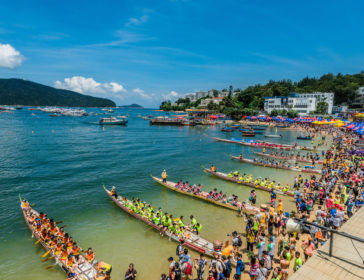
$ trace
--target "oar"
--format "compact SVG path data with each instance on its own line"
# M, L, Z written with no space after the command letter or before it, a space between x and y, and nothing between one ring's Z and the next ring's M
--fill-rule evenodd
M41 240L42 239L38 239L34 244L34 245L38 244Z
M54 223L59 224L63 223L63 221L57 221Z
M52 259L54 257L52 256L51 256L47 258L42 260L42 262L45 262Z
M54 267L56 264L52 265L46 267L47 271L49 269L55 268Z
M52 250L48 250L47 252L42 255L42 258L46 257L50 252Z

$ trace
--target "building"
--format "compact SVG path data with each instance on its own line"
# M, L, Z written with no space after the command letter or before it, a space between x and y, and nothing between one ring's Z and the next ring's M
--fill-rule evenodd
M196 100L197 100L207 96L207 93L202 91L200 91L196 92L196 96L195 94Z
M210 98L202 99L201 102L200 107L207 107L210 102L214 103L215 104L220 104L222 102L223 98L224 97L212 97L214 98Z
M354 107L358 108L359 107L363 107L364 105L364 87L359 87L358 92L357 90L357 95L353 101L351 105Z
M190 102L192 102L196 101L196 95L194 94L189 94L184 97L190 100Z
M314 97L317 99L316 103L321 101L325 101L328 105L328 114L332 114L332 110L334 103L334 93L327 92L321 93L323 92L315 92L313 93L302 93L299 95L304 97L302 98Z
M279 110L296 110L301 116L306 115L316 110L316 106L318 102L323 101L328 102L328 114L332 114L334 95L334 93L325 93L318 92L314 93L302 93L300 94L296 93L292 93L288 96L284 96L266 97L264 99L264 110L270 114L274 109Z

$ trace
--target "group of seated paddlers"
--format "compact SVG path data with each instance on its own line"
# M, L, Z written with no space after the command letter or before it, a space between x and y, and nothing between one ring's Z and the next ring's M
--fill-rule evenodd
M286 186L281 186L281 184L274 181L275 180L271 181L266 178L264 179L260 178L260 177L254 180L252 174L246 175L248 174L241 174L237 171L233 172L229 172L228 174L228 178L234 178L237 182L242 184L244 183L249 185L253 185L257 188L261 188L260 187L278 191L287 192L291 191L291 188L288 183ZM213 172L217 172L216 166L212 165L210 169Z
M69 234L65 232L63 227L58 227L53 219L49 219L45 213L41 212L37 216L36 212L31 211L31 207L27 201L28 200L22 200L21 206L26 215L27 220L39 237L41 241L45 243L50 248L52 255L66 267L69 272L69 279L74 279L74 277L79 276L78 271L78 266L86 261L95 266L98 274L98 279L111 279L110 277L112 266L104 262L95 260L95 255L91 247L87 251L83 251L72 238Z
M144 219L159 227L160 235L164 236L166 232L170 232L170 239L172 235L176 235L183 240L190 237L189 231L199 235L202 228L201 224L197 222L193 215L190 216L190 220L191 220L189 225L185 225L183 215L178 218L174 218L172 214L164 213L161 208L157 210L151 205L134 198L130 201L127 199L118 195L114 186L109 194L122 202L123 202L124 206L129 209L129 211L139 215Z
M184 182L181 180L175 184L175 188L185 192L191 193L195 195L201 196L208 199L219 202L232 205L233 206L239 207L242 203L238 201L238 196L237 196L233 194L229 196L228 196L221 191L220 192L215 188L214 190L207 192L202 191L203 184L193 185L189 185L188 181Z
M280 152L270 152L269 155L275 157L273 156L288 158L286 159L299 160L303 160L310 161L314 164L316 162L320 160L320 156L316 153L316 154L311 153L304 155L302 155L298 152L296 155L291 153ZM265 151L262 152L265 153Z
M285 161L279 161L272 159L273 160L265 159L254 158L252 161L255 164L257 164L272 167L276 168L289 169L293 169L291 168L297 169L301 169L301 168L298 164L294 165L291 165L289 162ZM314 166L310 167L311 166L305 166L304 169L313 168L314 168ZM243 160L244 159L241 153L239 156L239 159Z

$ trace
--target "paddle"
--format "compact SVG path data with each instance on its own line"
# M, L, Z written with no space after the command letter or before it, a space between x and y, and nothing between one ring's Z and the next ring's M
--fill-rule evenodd
M52 256L51 256L47 258L42 260L42 262L45 262L52 259L54 257Z
M59 224L63 223L63 221L62 221L58 221L54 223Z
M52 250L48 250L47 252L42 255L42 258L46 257L50 252Z
M54 267L56 264L52 265L46 267L47 271L49 269L55 268Z
M38 239L34 244L34 245L38 244L41 240L42 239Z

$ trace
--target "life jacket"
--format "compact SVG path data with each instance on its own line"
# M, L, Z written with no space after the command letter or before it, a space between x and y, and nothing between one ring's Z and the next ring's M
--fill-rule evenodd
M94 253L92 252L91 254L87 253L86 254L87 261L91 262L90 261L94 258Z

